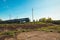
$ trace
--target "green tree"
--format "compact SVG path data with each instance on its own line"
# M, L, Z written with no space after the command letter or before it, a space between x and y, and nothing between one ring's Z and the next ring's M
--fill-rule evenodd
M52 18L48 18L46 21L47 23L51 23L52 22Z
M42 18L38 20L41 22L46 22L46 18Z

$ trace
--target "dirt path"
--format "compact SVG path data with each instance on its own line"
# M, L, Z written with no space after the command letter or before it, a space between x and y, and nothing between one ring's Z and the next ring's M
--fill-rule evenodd
M17 35L17 39L20 40L60 40L60 33L47 32L34 31L30 32L24 32Z

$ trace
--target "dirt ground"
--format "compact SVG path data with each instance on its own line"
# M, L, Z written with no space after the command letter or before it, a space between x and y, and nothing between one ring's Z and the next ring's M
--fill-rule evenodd
M30 32L25 32L21 33L16 36L18 38L12 39L14 38L8 38L4 40L60 40L60 33L49 32L39 31L32 31Z

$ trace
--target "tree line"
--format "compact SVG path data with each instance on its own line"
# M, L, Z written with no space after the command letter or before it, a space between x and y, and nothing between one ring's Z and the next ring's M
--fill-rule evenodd
M37 21L36 19L36 21L34 20L33 22L39 22L48 23L59 24L60 24L60 20L54 20L51 18L41 18Z

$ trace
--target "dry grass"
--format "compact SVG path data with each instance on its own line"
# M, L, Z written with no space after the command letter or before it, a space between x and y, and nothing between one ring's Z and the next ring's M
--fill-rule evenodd
M0 31L0 36L3 35L13 36L13 38L4 36L0 37L0 40L2 37L3 40L7 39L5 40L16 40L14 39L21 40L60 40L60 25L49 24L43 23L26 23L24 24L0 24L0 29L1 33Z
M51 32L38 31L33 31L29 32L23 32L18 34L15 39L20 40L60 40L60 34L59 33ZM7 40L10 40L12 38L9 39L8 37Z

